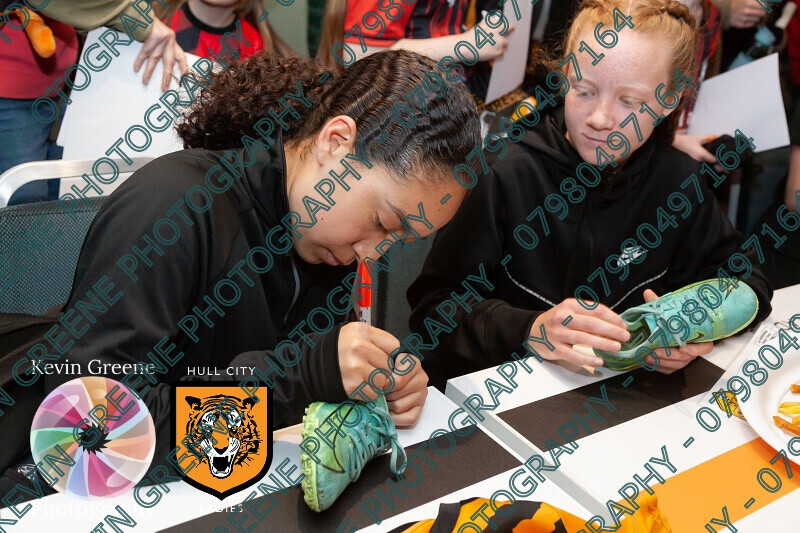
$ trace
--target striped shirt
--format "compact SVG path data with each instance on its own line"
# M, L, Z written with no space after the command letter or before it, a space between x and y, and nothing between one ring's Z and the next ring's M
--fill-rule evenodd
M388 47L398 40L404 38L419 39L441 37L461 33L467 30L466 23L469 0L419 0L412 5L406 5L398 0L348 0L344 28L345 34L358 23L363 34L367 45ZM370 11L377 13L386 25L384 33L380 31L383 26L376 19L375 15L365 16ZM344 39L346 43L359 43L357 32ZM374 29L366 29L365 24L378 26ZM390 16L397 20L389 20Z
M178 44L186 52L202 57L210 57L209 49L218 54L225 48L235 51L241 59L251 56L257 51L263 48L262 38L258 30L245 20L239 19L241 26L241 34L246 42L232 38L225 38L225 43L220 41L226 32L237 33L236 20L226 27L221 28L209 26L201 21L191 12L187 3L171 17L167 24L175 33Z

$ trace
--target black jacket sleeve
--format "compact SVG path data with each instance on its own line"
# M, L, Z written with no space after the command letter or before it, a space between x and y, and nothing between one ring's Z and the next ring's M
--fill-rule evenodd
M102 363L129 363L148 362L147 353L174 344L171 355L184 350L191 341L178 327L178 322L207 293L207 289L225 272L212 261L209 247L231 237L218 229L231 221L212 219L218 216L232 216L213 210L199 214L183 206L181 212L189 221L176 214L169 216L181 230L179 239L173 244L147 253L151 266L146 266L140 256L139 266L134 272L139 280L132 281L117 265L118 260L132 251L132 246L144 248L143 235L152 235L154 223L167 214L193 183L176 176L170 164L157 160L138 171L137 180L125 183L106 203L94 220L83 246L66 311L95 290L95 284L107 276L102 288L114 284L108 295L119 297L105 313L95 315L96 321L64 354L71 363L79 363L85 372L90 361L98 360ZM285 375L271 374L275 383L273 424L291 422L313 400L342 401L346 398L338 365L338 338L340 326L317 338L315 348L299 342L302 353L297 364L289 366L276 363ZM162 462L170 448L171 393L168 384L161 382L150 387L142 397L152 416L156 427L157 441L153 466ZM272 351L244 353L234 359L241 363L266 368L265 358L276 359ZM45 375L45 391L75 377L65 375ZM142 211L142 195L148 198L147 212ZM152 194L152 187L160 187L159 194ZM111 378L120 380L122 376L107 374ZM149 384L145 379L137 390ZM155 377L160 380L164 375L155 373Z
M301 418L304 408L314 401L322 400L337 403L347 400L338 363L338 336L343 323L324 335L308 334L317 345L313 348L301 343L302 354L297 365L286 367L277 362L273 350L245 352L233 359L229 366L241 366L256 367L263 372L268 369L281 368L283 375L273 373L268 375L273 381L273 385L272 424L273 428L294 424ZM142 398L153 418L156 430L156 446L151 470L158 465L170 466L167 458L172 451L171 418L171 408L172 396L170 386L164 382L151 388Z
M256 367L255 377L259 377L259 371L271 379L273 388L273 427L286 426L299 420L305 407L315 401L339 403L348 399L344 387L338 360L338 335L344 324L340 324L325 334L308 334L314 346L302 342L298 344L303 352L295 366L283 366L272 350L244 352L232 360L229 366L241 366Z
M494 171L490 171L467 196L454 219L438 232L420 275L408 290L407 295L412 311L410 322L411 330L427 338L423 320L426 316L443 323L435 309L438 304L449 298L452 291L462 296L465 292L462 282L469 274L478 274L478 266L482 264L491 280L492 272L502 268L500 263L507 253L508 222L505 195ZM502 300L493 297L492 292L471 283L485 298L480 303L470 304L472 312L459 308L453 319L457 324L453 331L438 336L438 345L423 362L433 384L440 385L446 378L499 364L509 359L511 352L522 350L522 343L527 337L538 312L514 307Z
M171 208L173 202L160 202L155 194L152 203L152 216L142 215L139 201L128 201L127 195L123 193L118 201L109 200L94 220L81 252L70 297L65 307L65 313L97 291L97 284L104 280L100 287L115 287L107 292L113 298L119 298L103 313L93 313L95 321L65 354L70 360L81 364L85 371L90 360L99 358L102 362L119 363L147 362L147 355L163 337L174 340L179 334L178 322L202 295L208 279L206 253L203 235L208 229L208 222L186 208L183 213L192 219L193 227L181 226L180 239L170 246L160 246L161 256L155 251L146 252L146 256L151 263L148 268L139 257L139 266L133 273L139 280L133 281L118 267L117 262L126 255L132 255L132 246L144 249L143 235L151 235L153 224ZM48 376L56 380L59 376Z
M759 307L758 314L751 325L756 325L770 314L773 289L760 267L756 253L752 246L743 250L744 236L734 228L719 206L711 190L703 183L704 202L693 202L691 224L687 225L680 245L674 253L664 284L673 290L703 279L717 278L719 268L723 269L730 275L745 281L753 290L758 297ZM735 257L732 261L733 267L728 263L733 254L743 254L752 266L752 273L748 276L745 268L736 270L746 263L741 257Z

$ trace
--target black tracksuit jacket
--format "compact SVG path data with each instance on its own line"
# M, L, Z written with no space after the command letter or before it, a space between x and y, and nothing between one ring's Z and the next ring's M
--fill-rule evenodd
M184 355L168 375L154 374L163 381L143 396L155 421L158 439L154 464L164 457L169 449L170 393L166 381L187 380L186 367L220 367L236 366L267 367L264 358L276 358L271 350L316 306L327 307L327 294L356 268L309 265L291 254L275 255L273 267L265 274L256 274L245 265L239 267L253 282L252 288L239 274L228 274L254 247L265 245L266 235L288 212L284 153L280 140L269 150L256 150L254 164L245 169L228 191L214 194L210 210L200 214L183 205L180 210L192 221L191 225L174 212L170 217L181 228L180 238L175 244L161 247L164 254L147 253L154 266L147 268L141 262L135 273L140 279L133 283L115 263L135 246L144 248L143 234L153 236L153 226L194 186L205 186L206 172L220 161L224 152L197 149L185 150L160 157L135 173L110 196L94 220L82 249L67 310L87 293L100 278L107 275L124 294L61 358L86 366L91 359L123 363L150 362L147 356L163 336L171 340ZM295 336L304 353L296 367L279 366L287 374L283 378L273 372L273 427L299 422L305 405L318 400L337 402L347 400L338 363L338 333L349 312L333 313L338 324L326 334L310 334L314 347ZM215 284L224 277L235 281L242 293L240 302L222 309L226 315L208 314L214 328L201 324L197 331L199 342L194 342L178 329L178 321L197 307L202 311L210 308L203 296L212 295ZM339 291L335 307L352 309L350 291ZM75 376L46 375L45 390ZM223 376L210 379L239 381L243 376ZM168 239L172 231L162 225L160 232ZM234 290L227 288L220 293L229 300ZM255 256L255 264L265 266L264 256ZM277 245L283 229L271 238ZM119 380L121 375L105 374ZM203 204L198 194L194 201Z
M581 158L565 137L564 105L543 115L540 124L528 130L518 145L510 144L506 157L491 162L492 171L472 190L454 219L438 233L420 275L407 292L412 311L410 329L428 339L422 319L427 316L446 324L434 309L454 291L463 294L462 280L483 262L494 291L472 284L485 299L469 312L460 308L453 319L459 324L452 332L438 334L438 345L423 362L433 385L442 386L446 379L508 361L512 352L524 353L523 345L537 316L567 298L582 284L587 284L598 294L600 301L618 313L643 302L643 290L650 287L659 295L702 279L716 278L719 266L734 274L727 265L728 256L740 250L744 237L733 228L717 204L711 191L702 185L704 200L701 204L692 186L682 190L681 184L694 172L702 179L698 164L690 157L651 138L633 154L621 170L606 166L600 185L588 190L585 198L577 204L568 203L570 209L563 221L544 210L550 233L546 235L538 214L528 223L525 218L551 194L561 195L559 183L574 175ZM656 208L662 207L671 215L666 198L673 192L683 192L693 205L686 220L677 215L678 228L666 227L662 233L663 243L648 250L635 234L638 225L646 221L658 229ZM586 280L612 254L619 254L624 240L633 238L644 256L634 254L627 279L621 281L618 274L605 273L610 291L606 296L601 279ZM758 322L769 314L772 291L752 250L747 255L755 267L747 282L759 296ZM540 242L534 250L524 249L515 239L514 230L522 222L537 233ZM505 266L500 262L508 253L513 257ZM620 266L611 258L612 268Z

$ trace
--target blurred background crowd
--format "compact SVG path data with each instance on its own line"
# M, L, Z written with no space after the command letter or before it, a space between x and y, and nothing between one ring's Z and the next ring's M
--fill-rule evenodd
M69 80L75 78L86 32L104 26L126 32L144 44L130 68L139 73L143 83L161 83L163 91L173 82L173 67L187 70L186 53L207 57L229 54L243 59L263 49L270 53L313 57L331 69L342 68L334 59L330 48L337 42L349 43L357 55L363 55L357 35L344 36L347 29L360 22L369 53L386 48L416 50L438 59L451 54L458 39L475 40L475 34L487 31L485 13L498 8L497 0L419 0L408 4L393 0L53 0L10 2L0 0L0 145L0 174L22 163L61 158L61 148L56 142L60 121L67 107ZM684 0L697 21L699 50L694 78L700 82L770 54L779 53L781 91L792 145L755 154L748 165L742 165L717 193L724 207L737 210L740 217L731 216L737 227L746 234L758 226L760 216L780 202L795 210L795 192L800 186L800 16L793 2L756 0ZM464 79L484 117L509 112L545 80L540 51L553 49L560 43L578 5L578 0L539 0L533 7L526 76L522 85L504 97L486 104L484 100L493 61L505 54L509 33L480 48L477 64L466 69ZM692 110L691 102L685 108L674 146L699 161L705 161L722 171L713 154L704 145L713 137L685 134ZM58 179L26 184L12 196L9 205L58 198ZM44 95L60 102L60 116L49 122L35 118L32 103ZM736 206L729 206L728 184L746 184ZM220 40L225 33L240 31L244 40ZM151 81L155 72L165 72L161 79ZM380 21L369 12L384 13Z

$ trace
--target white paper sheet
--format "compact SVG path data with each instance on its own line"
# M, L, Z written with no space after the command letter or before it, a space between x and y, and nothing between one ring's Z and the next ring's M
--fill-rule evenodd
M527 65L533 7L529 1L508 0L504 5L503 12L507 20L514 25L515 29L508 37L508 45L502 58L494 60L485 102L490 103L516 89L523 81ZM521 16L518 21L514 12L514 4L518 6Z
M91 73L92 77L89 87L82 91L72 91L70 98L74 101L67 108L60 132L58 141L64 148L64 159L97 158L103 156L108 147L130 127L135 124L144 125L144 112L157 102L162 93L160 87L164 64L159 62L147 87L142 82L144 65L137 74L133 70L133 63L142 46L138 41L115 49L121 54L113 58L106 70ZM145 151L135 155L159 156L183 148L174 131L170 128L160 133L153 133L152 145ZM97 42L99 37L109 28L98 28L88 34L84 49ZM197 60L197 56L187 54L187 61L190 66ZM175 76L181 77L176 63ZM120 34L120 40L127 40L127 36ZM177 89L174 81L169 88ZM82 56L80 64L86 66Z
M142 46L138 41L129 45L115 47L120 55L113 58L108 67L100 72L91 71L91 83L84 91L73 91L70 95L72 103L67 106L57 142L64 147L63 160L94 159L105 156L105 151L133 125L144 126L144 114L147 109L157 103L162 94L161 85L163 63L159 62L147 86L142 83L144 64L138 73L133 72L133 63ZM135 152L122 145L123 150L130 156L149 156L154 158L183 148L172 126L164 131L157 133L151 131L152 143L144 152ZM91 45L98 42L99 38L109 28L98 28L87 35L84 51ZM61 193L68 191L71 184L77 184L80 180L62 180ZM117 179L112 185L104 186L104 194L108 194L121 183L122 179ZM133 133L134 142L143 142L144 136L140 133ZM197 60L197 56L186 54L189 67ZM153 114L152 120L157 124L160 110ZM176 63L174 74L179 79L181 74ZM119 39L124 42L128 40L128 36L121 33ZM177 89L177 83L173 81L169 89ZM98 50L89 55L93 58L99 54ZM85 65L83 53L79 64Z
M710 79L702 83L694 109L690 118L691 122L687 133L691 135L734 135L735 130L739 129L749 137L753 137L757 153L789 145L789 134L780 87L778 64L778 54L772 54L768 56Z

